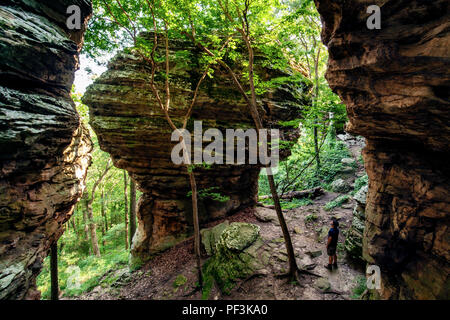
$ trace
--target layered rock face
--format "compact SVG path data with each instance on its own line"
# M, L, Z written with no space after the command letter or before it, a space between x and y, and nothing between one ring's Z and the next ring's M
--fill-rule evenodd
M366 222L363 245L363 256L369 263L379 265L382 273L382 287L380 293L382 298L425 299L450 298L450 241L449 230L450 196L450 169L448 165L450 134L450 72L450 21L449 4L448 0L422 1L397 0L369 1L357 0L345 1L316 0L316 5L323 21L322 37L329 50L328 82L334 91L340 95L347 107L350 120L347 131L367 138L364 158L370 182L366 208ZM381 30L369 30L366 26L367 6L374 4L381 8Z
M361 188L355 195L354 198L356 202L353 212L352 224L346 236L345 243L344 245L348 255L357 261L364 262L364 259L362 255L362 249L363 237L365 222L365 211L367 194L368 190L368 186L366 185Z
M75 71L78 67L78 52L81 47L83 30L66 30L67 7L74 4L80 6L83 29L91 11L91 2L86 0L32 1L7 0L0 3L0 150L0 246L0 299L38 298L39 294L35 289L35 279L41 269L43 261L51 244L59 238L64 229L63 223L69 219L84 189L84 180L90 161L91 143L88 132L82 125L70 95Z
M145 259L152 254L171 246L192 233L192 213L189 180L184 166L172 164L171 157L172 148L179 142L171 142L171 130L150 88L150 67L142 62L137 56L122 51L110 62L108 70L89 87L83 99L90 109L91 124L98 136L101 148L111 154L115 166L127 170L143 193L138 208L139 227L133 241L132 253L134 257ZM257 185L260 165L214 165L209 168L195 168L200 198L199 209L201 222L222 217L256 203ZM202 84L188 129L193 134L193 121L202 120L204 131L209 128L217 128L225 135L225 129L245 129L253 127L253 122L246 110L246 103L226 74L216 69L213 80L208 78ZM203 72L198 61L201 55L189 42L172 40L170 44L171 56L171 106L170 115L179 128L189 106L198 80ZM303 83L286 83L266 94L262 99L260 111L268 127L278 127L278 122L298 118L308 87ZM298 136L297 130L286 130L282 132L282 139L293 139ZM162 39L157 52L164 53ZM218 201L212 193L222 196L222 201ZM176 59L177 56L186 56L184 60ZM157 80L162 78L157 73ZM159 84L162 93L164 88Z

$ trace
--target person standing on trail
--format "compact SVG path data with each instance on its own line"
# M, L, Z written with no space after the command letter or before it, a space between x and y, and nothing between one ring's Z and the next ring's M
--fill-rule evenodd
M331 227L328 234L327 245L327 252L329 259L329 263L325 266L328 270L332 270L332 267L337 268L337 257L336 253L338 240L339 233L339 229L338 228L339 224L337 220L333 219L331 222Z

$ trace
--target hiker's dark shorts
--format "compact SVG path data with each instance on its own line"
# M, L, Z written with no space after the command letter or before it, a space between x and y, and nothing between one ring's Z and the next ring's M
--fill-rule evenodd
M336 247L330 246L328 246L327 251L328 256L334 256L336 253Z

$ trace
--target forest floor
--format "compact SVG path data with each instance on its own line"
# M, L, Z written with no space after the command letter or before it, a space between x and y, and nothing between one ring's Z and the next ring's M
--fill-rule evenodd
M265 268L249 278L237 280L236 284L230 295L223 295L215 286L210 294L210 299L226 299L241 300L250 299L259 300L263 299L328 300L352 299L353 292L358 282L364 275L363 267L354 263L347 257L343 246L346 230L350 228L352 220L352 213L355 202L352 198L341 206L328 211L324 209L325 205L342 194L326 191L322 196L316 198L312 204L288 210L283 210L291 235L298 265L317 275L306 274L301 276L298 283L292 283L284 279L279 279L275 275L285 272L288 266L286 251L282 234L274 210L267 207L249 208L221 220L213 222L203 227L211 227L226 220L252 223L260 226L260 234L265 244L259 249L265 251L271 256ZM193 251L192 237L157 256L137 271L129 272L128 268L112 271L115 281L108 285L97 286L92 290L75 299L201 299L201 292L193 290L198 279ZM328 262L325 245L330 223L332 217L338 218L340 225L340 232L338 248L338 270L329 271L324 267ZM354 158L358 160L362 147L349 144L349 148ZM348 178L352 182L365 172L359 161L356 175ZM262 215L270 218L261 220Z
M328 212L323 209L324 205L335 198L338 194L327 192L311 205L285 211L285 215L291 234L298 265L320 276L302 275L299 284L293 284L284 279L278 279L275 275L287 271L287 255L280 227L276 221L262 222L256 218L255 211L266 210L274 211L266 208L247 209L227 218L230 223L235 221L252 223L260 226L260 232L265 244L262 248L271 255L267 267L251 278L238 280L230 295L223 295L215 287L210 295L210 299L231 299L235 300L256 299L296 299L303 300L312 299L319 300L350 299L358 278L363 276L363 270L348 259L342 245L345 240L344 231L351 226L353 202L349 202L342 207ZM115 271L118 280L108 287L99 286L77 298L80 299L201 299L201 292L191 293L197 280L195 258L192 249L192 239L188 239L156 257L139 270L129 273L127 268ZM338 248L338 269L331 271L325 269L328 259L325 246L330 219L333 216L339 218L341 233ZM318 217L315 221L304 220L310 213ZM179 279L183 279L183 284L179 285ZM216 225L224 221L216 221Z

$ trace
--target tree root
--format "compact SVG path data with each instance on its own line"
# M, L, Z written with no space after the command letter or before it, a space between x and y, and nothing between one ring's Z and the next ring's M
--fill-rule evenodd
M327 291L323 291L322 294L333 294L342 295L343 293L338 291L328 290Z
M201 290L201 287L199 286L195 286L192 291L189 292L183 295L183 297L188 297L192 295Z
M244 284L248 281L256 277L262 277L267 276L267 274L261 273L255 273L246 278L247 279L242 280L236 288L236 290L242 289L243 290L247 293L246 290L241 286Z
M286 278L288 278L290 282L291 281L296 281L300 284L299 278L302 274L306 274L312 276L318 277L322 277L322 276L307 270L298 268L294 274L288 273L276 274L275 277L279 279Z

